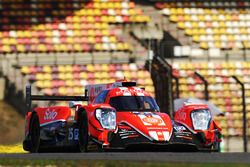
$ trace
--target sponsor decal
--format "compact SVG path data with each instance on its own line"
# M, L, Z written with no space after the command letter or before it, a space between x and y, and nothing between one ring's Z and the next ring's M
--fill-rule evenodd
M121 87L120 86L119 91L116 92L116 95L131 96L131 94L127 87Z
M120 86L119 91L116 92L116 95L131 96L133 94L134 95L141 96L145 96L144 91L139 88L135 89L137 88L128 89L127 87L121 87Z
M170 136L171 137L169 132L167 131L163 131L163 133L165 141L167 140L168 142L170 140Z
M45 113L44 118L44 120L54 120L58 113L54 110L51 110L50 112L49 108Z
M120 131L118 132L121 138L121 139L134 138L139 137L139 136L135 130L133 130L129 127L131 129L127 129L127 127L124 129L120 129Z
M191 140L194 138L187 136L176 136L177 138L181 138Z
M144 125L149 126L165 126L165 124L161 117L159 115L146 112L145 113L141 113L137 114L138 116L142 121Z
M133 87L133 92L136 93L137 96L145 96L144 91L143 89L137 87Z
M156 132L157 131L149 131L150 138L151 136L153 139L158 141L158 136Z
M174 128L177 132L184 131L187 129L183 126L174 126Z
M158 137L159 135L163 135L161 131L158 131L157 133Z
M136 135L123 136L122 135L121 139L134 138L138 138L140 136L136 134Z
M176 137L178 138L189 139L187 140L192 140L192 136L191 132L186 131L187 129L183 126L174 126L174 130L175 128L176 132L174 132Z
M162 131L170 129L167 127L147 127L148 130L162 130Z
M170 133L167 131L149 131L149 132L150 138L151 136L154 140L161 141L169 141L170 139Z
M151 117L146 117L142 119L144 123L145 122L153 125L157 125L162 123L162 119Z
M192 139L192 135L191 132L181 131L176 131L178 132L174 132L175 136L178 138L183 138L191 140Z

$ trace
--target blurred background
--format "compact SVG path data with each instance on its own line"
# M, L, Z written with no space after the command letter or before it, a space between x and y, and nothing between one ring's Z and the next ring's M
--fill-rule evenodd
M226 152L244 152L243 138L250 140L250 4L249 0L112 0L0 0L0 121L0 144L8 144L21 143L24 136L25 94L25 86L31 83L33 94L58 95L80 95L84 93L84 89L87 84L102 83L110 83L123 78L135 81L142 86L156 98L163 112L171 113L171 101L177 98L184 98L193 97L207 100L213 103L223 112L225 116L215 116L222 129L223 135L222 149ZM244 132L244 115L246 128Z

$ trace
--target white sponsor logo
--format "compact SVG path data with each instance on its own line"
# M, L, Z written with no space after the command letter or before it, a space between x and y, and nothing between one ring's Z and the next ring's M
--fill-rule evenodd
M185 131L187 129L183 126L174 126L174 129L179 132L180 131Z
M163 131L163 134L165 141L169 141L171 136L170 137L170 133L167 131Z
M158 141L158 136L156 132L157 131L149 131L150 138L151 136L153 139Z
M58 113L57 112L53 110L51 112L49 109L45 112L44 119L45 120L54 120Z
M162 120L158 118L150 117L146 117L142 119L144 123L145 122L153 125L158 125L162 123Z
M164 126L166 125L160 116L155 114L150 117L149 117L142 113L143 114L139 113L141 114L138 114L139 118L142 120L143 124L147 126L147 125L150 126L150 125L153 126L151 125L158 126Z

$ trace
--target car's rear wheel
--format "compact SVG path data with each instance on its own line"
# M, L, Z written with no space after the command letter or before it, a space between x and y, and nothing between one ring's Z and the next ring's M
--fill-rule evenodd
M78 137L79 149L80 152L87 152L88 140L88 122L87 115L85 110L80 110L79 112L78 119L78 123L79 133Z
M30 152L34 153L39 152L40 140L40 125L39 118L36 113L33 113L30 121L30 131L31 145Z

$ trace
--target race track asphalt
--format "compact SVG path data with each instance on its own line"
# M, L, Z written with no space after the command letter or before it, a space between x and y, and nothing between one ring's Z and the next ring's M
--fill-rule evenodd
M160 152L104 152L100 153L37 153L29 154L31 153L17 154L0 154L0 158L29 159L51 159L74 160L123 160L134 161L155 162L179 162L183 163L187 162L198 163L244 163L250 164L250 153L210 153L190 152L186 153Z

